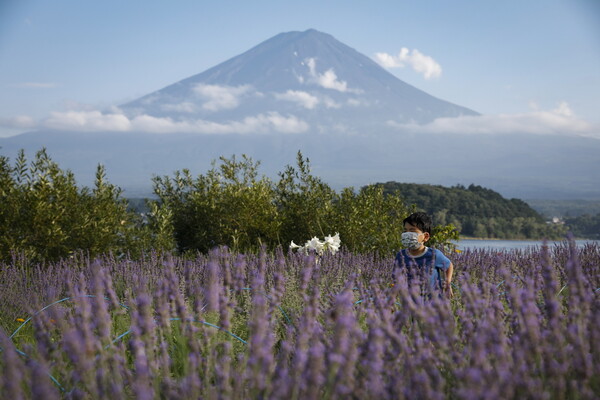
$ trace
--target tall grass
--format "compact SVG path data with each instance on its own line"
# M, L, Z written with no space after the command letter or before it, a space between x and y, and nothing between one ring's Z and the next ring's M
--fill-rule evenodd
M469 251L451 256L457 270L452 301L437 295L422 297L416 284L409 285L403 272L392 282L393 258L344 252L319 258L291 253L234 254L223 248L192 258L148 254L140 260L118 260L107 256L96 260L80 257L36 268L22 268L26 259L0 266L0 389L3 398L142 398L274 398L296 399L379 398L582 398L600 397L600 248L593 244L578 248L567 242L557 246L518 251Z

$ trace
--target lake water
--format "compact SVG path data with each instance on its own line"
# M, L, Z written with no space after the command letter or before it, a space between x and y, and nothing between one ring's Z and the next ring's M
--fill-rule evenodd
M526 249L532 247L541 247L544 243L543 241L527 240L475 240L465 239L457 242L458 248L459 250L472 249L481 249L504 250ZM595 243L600 246L600 240L576 240L575 242L578 247L584 246L587 243ZM560 241L548 241L547 244L551 247L556 244L564 243Z

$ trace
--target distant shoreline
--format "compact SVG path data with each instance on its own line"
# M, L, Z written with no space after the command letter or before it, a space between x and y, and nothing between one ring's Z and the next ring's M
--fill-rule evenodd
M542 238L534 239L529 238L525 239L513 239L493 238L477 237L473 237L461 236L459 241L464 240L469 240L492 241L520 241L541 242L545 240L549 242L554 242L567 240L567 238L553 239ZM573 240L598 240L593 238L579 237L574 237Z
M469 249L473 250L478 249L505 250L524 250L532 248L540 248L544 245L544 240L515 240L493 239L464 239L453 242L461 251ZM589 243L596 245L600 245L600 240L594 239L575 239L574 242L577 247L582 247ZM564 245L566 239L560 240L551 240L545 241L550 248L556 245Z

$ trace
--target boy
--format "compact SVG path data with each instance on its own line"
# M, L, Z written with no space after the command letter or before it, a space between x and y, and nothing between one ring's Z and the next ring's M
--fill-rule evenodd
M403 220L404 230L401 237L403 244L406 248L397 253L395 262L398 267L407 267L409 280L413 278L413 268L421 276L429 282L429 290L442 289L449 298L453 296L451 284L453 272L453 264L440 250L429 248L424 245L430 239L432 224L431 218L425 212L417 212L410 215Z

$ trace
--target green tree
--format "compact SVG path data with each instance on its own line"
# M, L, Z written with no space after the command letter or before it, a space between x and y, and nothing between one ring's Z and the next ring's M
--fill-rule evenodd
M524 202L518 199L505 199L497 192L477 185L446 187L435 185L413 184L393 182L384 183L386 193L390 193L396 190L400 192L405 202L416 205L419 209L428 212L433 218L436 224L443 225L450 223L458 228L461 234L467 236L476 236L496 238L553 238L560 237L563 233L559 228L547 225L542 217Z
M402 220L408 216L409 210L404 204L400 196L391 194L385 195L382 185L370 185L361 188L357 194L352 188L345 188L341 193L340 199L335 205L335 212L336 216L334 225L346 247L352 251L359 252L374 252L382 254L389 254L401 248L401 235L403 231Z
M272 247L278 242L278 231L279 223L276 206L273 201L274 195L271 181L265 177L258 178L258 170L259 162L255 162L244 154L241 160L237 160L235 156L229 159L221 157L219 167L214 161L212 168L205 174L193 179L188 170L177 171L174 178L166 177L154 177L154 192L159 198L154 207L164 214L170 213L173 224L173 230L178 249L182 251L196 250L205 252L218 245L226 245L236 250L243 251L252 249L263 244Z
M288 165L283 172L279 173L279 181L275 189L275 201L281 222L279 233L280 239L283 245L288 245L292 240L297 243L301 243L315 236L323 237L331 233L336 229L333 224L334 212L334 205L338 198L336 192L320 179L311 174L310 160L304 157L299 150L296 160L296 168Z
M575 217L570 217L566 218L565 223L568 229L574 236L579 238L600 239L600 213L595 215L585 214Z
M135 216L127 211L127 202L122 198L120 189L106 182L104 169L100 164L97 170L95 186L92 190L85 188L79 189L72 172L62 170L48 155L45 148L36 153L34 160L28 165L23 150L19 153L14 167L10 167L8 158L4 157L0 158L0 224L3 234L0 238L0 257L5 260L14 252L22 253L33 261L56 260L78 251L84 251L93 256L108 252L123 254L132 248L136 236L137 222Z

